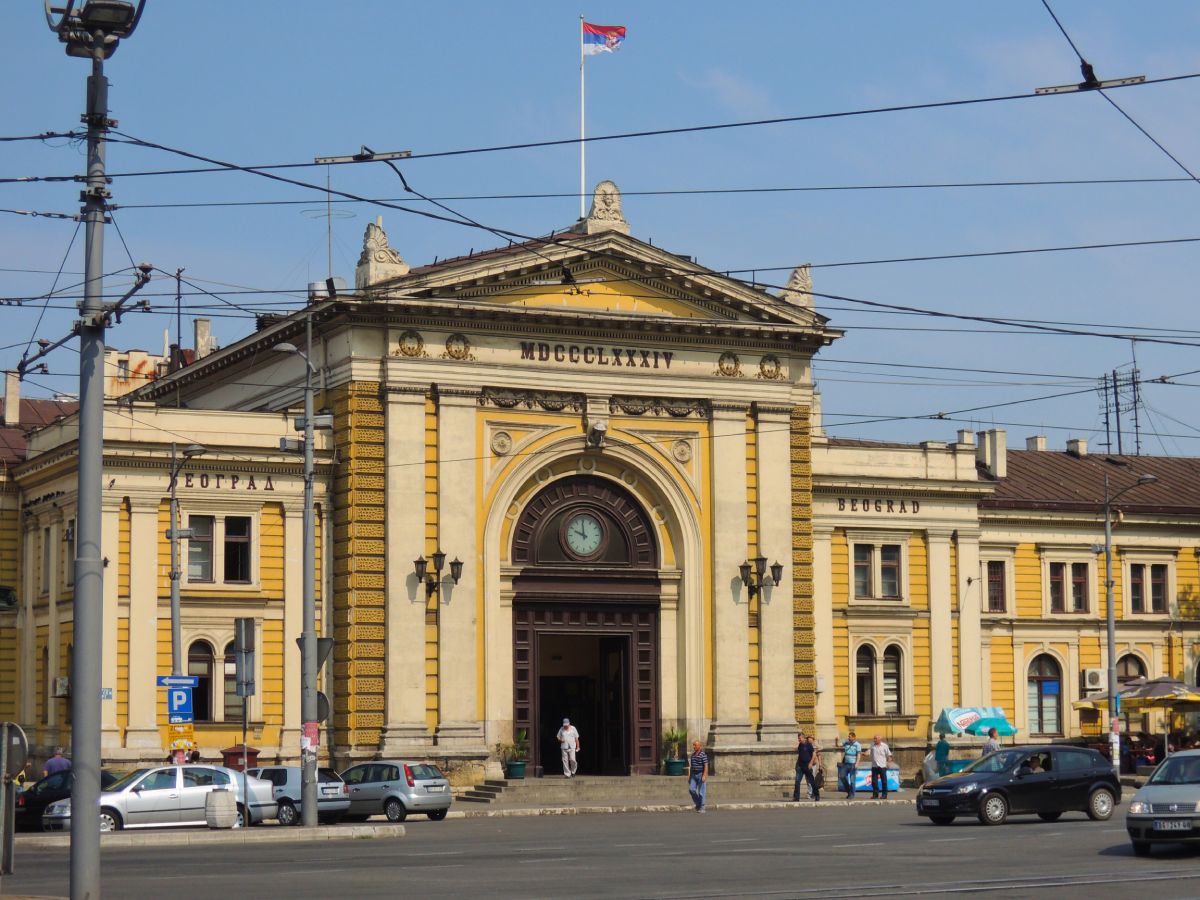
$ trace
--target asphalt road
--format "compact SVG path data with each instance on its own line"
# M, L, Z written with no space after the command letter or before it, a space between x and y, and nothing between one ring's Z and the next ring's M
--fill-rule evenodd
M855 897L986 894L1008 898L1183 898L1200 896L1200 851L1158 848L1150 859L1133 858L1123 827L1123 808L1109 822L1095 823L1076 813L1052 823L1020 818L990 829L971 821L944 827L929 825L906 806L863 806L693 813L589 815L409 822L407 838L221 848L217 854L197 848L149 848L103 852L103 896L138 900L270 897L290 898L459 897L583 898L604 897L720 898L733 897ZM3 878L2 895L66 896L68 892L67 851L18 851L15 875Z

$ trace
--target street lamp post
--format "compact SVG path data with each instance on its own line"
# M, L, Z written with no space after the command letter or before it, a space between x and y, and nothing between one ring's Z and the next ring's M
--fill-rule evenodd
M1115 728L1119 710L1118 688L1116 662L1115 618L1112 563L1112 503L1121 496L1136 487L1157 482L1156 476L1148 474L1139 476L1134 483L1111 495L1109 475L1106 471L1104 478L1104 536L1106 608L1107 621L1108 690L1110 758L1114 768L1119 772L1120 760L1119 734Z
M100 896L100 842L98 820L91 815L99 808L101 751L101 677L103 617L102 491L105 333L106 321L103 293L103 234L109 193L105 171L106 134L110 126L104 61L116 51L120 40L131 35L136 28L146 0L87 0L56 5L44 0L47 23L71 56L90 60L92 70L87 83L87 177L82 196L85 227L85 277L78 329L80 340L76 553L73 610L75 645L71 707L73 787L70 856L70 895L73 900L97 900Z
M171 559L170 578L170 597L172 656L172 676L183 676L180 598L180 584L181 576L179 546L180 539L189 539L194 535L191 528L179 528L179 518L177 496L177 483L180 470L184 462L206 452L206 447L196 444L183 448L182 459L177 459L177 445L172 441L171 452L169 527L166 534L170 544Z
M301 713L302 723L301 752L301 823L303 827L316 827L318 823L317 806L317 747L318 733L316 608L315 601L315 542L313 496L314 466L313 448L314 438L312 339L312 315L306 317L306 350L302 351L293 344L285 342L275 345L274 350L298 355L306 365L304 396L303 430L304 500L303 523L303 628L301 642Z

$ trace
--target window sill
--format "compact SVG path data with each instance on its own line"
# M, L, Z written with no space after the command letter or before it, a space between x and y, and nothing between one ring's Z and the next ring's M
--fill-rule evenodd
M846 722L851 726L873 724L890 724L903 723L910 728L915 728L919 716L904 714L890 714L862 715L855 715L847 716Z

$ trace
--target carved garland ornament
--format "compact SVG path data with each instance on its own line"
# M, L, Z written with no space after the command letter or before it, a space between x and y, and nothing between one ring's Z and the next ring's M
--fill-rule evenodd
M707 409L704 401L696 399L658 398L623 396L615 396L610 399L609 410L611 414L623 413L627 415L639 416L647 414L658 416L668 415L677 418L685 418L691 416L703 418L707 417Z
M726 351L719 356L718 367L714 374L726 377L742 377L739 357L733 351Z
M426 357L423 338L419 332L410 329L403 332L400 336L397 347L393 355L415 358Z
M495 388L484 388L479 398L479 405L484 406L493 406L504 409L533 409L538 408L553 412L568 410L575 412L583 412L584 398L579 395L563 393Z
M445 352L442 357L460 361L467 360L474 360L475 358L471 351L471 346L469 341L466 336L460 333L454 333L448 337L445 343Z
M768 354L760 359L758 378L768 380L776 380L783 379L782 366L778 357L773 354Z

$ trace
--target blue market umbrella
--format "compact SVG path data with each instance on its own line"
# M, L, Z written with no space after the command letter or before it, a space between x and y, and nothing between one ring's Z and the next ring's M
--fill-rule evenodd
M1005 717L982 717L964 728L966 733L977 736L986 736L991 729L995 728L998 735L1006 737L1013 736L1017 733L1017 729Z

